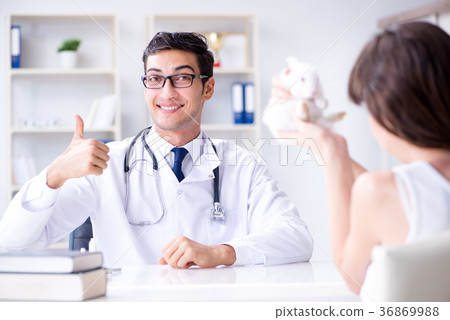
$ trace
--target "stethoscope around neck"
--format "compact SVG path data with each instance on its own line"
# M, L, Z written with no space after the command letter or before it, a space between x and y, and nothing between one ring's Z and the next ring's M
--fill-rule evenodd
M145 149L152 159L153 167L153 175L155 183L155 189L157 190L158 198L162 214L157 220L153 221L146 220L148 221L133 222L129 220L130 225L137 226L150 226L159 223L164 217L166 213L166 210L163 199L161 194L159 170L158 162L155 155L146 141L145 137L151 129L151 126L140 131L132 140L126 151L124 159L125 187L125 212L128 213L129 184L130 180L130 173L131 169L129 161L131 152L139 137ZM213 208L211 209L210 218L211 221L218 221L223 224L225 221L225 214L219 198L219 167L217 167L213 170L214 176L214 199ZM208 138L216 154L217 156L217 151L212 141Z

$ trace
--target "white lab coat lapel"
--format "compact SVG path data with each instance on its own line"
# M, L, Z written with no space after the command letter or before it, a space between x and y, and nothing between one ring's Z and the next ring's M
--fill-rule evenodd
M182 182L193 182L214 179L214 174L213 170L220 165L220 160L213 148L210 141L204 132L202 132L197 140L199 144L201 144L200 148L196 149L201 151L199 152L194 149L194 150L191 154L193 161L193 165L192 169L185 178Z

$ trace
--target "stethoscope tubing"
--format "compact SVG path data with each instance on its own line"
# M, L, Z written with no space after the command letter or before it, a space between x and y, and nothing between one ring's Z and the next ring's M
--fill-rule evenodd
M159 169L158 163L155 155L149 146L145 139L146 136L151 129L151 126L143 129L135 135L126 151L124 159L125 187L125 211L127 212L128 208L129 186L130 165L129 161L131 152L134 146L140 137L143 145L147 152L152 157L155 186L157 190L160 206L163 214L154 222L148 221L142 221L138 223L131 222L129 221L130 224L136 226L143 226L156 224L164 218L166 211L160 190ZM225 219L223 209L220 203L219 178L219 167L217 167L213 170L214 174L214 204L212 216L212 220L216 220L214 213L217 213L218 208L220 208L220 214L221 218L219 219L223 224ZM208 138L216 154L217 156L217 151L215 146L212 141Z

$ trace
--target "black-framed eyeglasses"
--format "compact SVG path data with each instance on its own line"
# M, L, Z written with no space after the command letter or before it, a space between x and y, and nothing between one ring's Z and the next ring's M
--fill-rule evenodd
M169 79L171 83L174 88L187 88L192 86L194 79L202 79L209 78L209 76L183 73L179 73L181 74L176 74L168 76L156 75L145 75L141 77L142 81L146 89L158 89L163 88L165 84L167 79Z

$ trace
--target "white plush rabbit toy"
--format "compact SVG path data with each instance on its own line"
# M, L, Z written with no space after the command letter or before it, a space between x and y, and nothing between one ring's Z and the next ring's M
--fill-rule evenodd
M318 76L317 69L313 66L309 64L299 62L296 57L288 57L287 61L289 68L282 71L280 77L284 85L290 92L293 99L280 103L276 103L268 106L264 114L263 121L270 129L276 137L278 130L295 130L292 120L292 112L295 112L298 116L307 121L313 122L327 128L331 127L333 123L343 118L346 112L333 113L327 116L323 115L327 105L327 101L323 96L321 87Z

